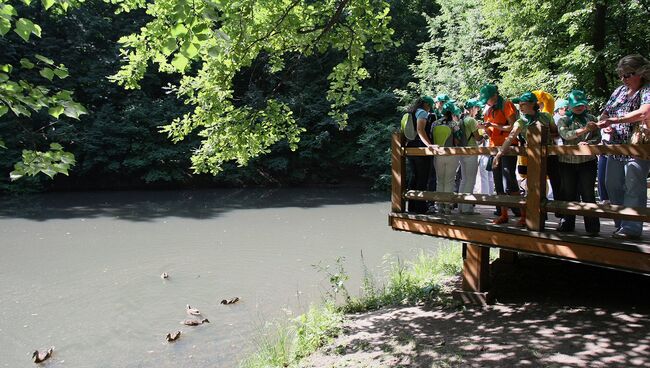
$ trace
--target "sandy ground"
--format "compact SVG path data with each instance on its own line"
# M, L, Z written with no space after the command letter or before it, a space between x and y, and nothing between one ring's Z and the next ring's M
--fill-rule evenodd
M419 306L381 310L350 317L345 326L343 335L302 363L301 367L587 367L650 367L650 277L535 257L522 257L513 265L494 265L492 274L493 290L497 303L486 307L450 305L440 306ZM459 280L455 279L447 286L456 287Z

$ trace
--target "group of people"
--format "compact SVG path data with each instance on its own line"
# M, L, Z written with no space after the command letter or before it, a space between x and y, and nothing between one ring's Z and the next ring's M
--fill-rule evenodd
M407 147L422 147L433 149L440 147L476 147L481 144L499 148L498 154L488 159L474 156L417 156L408 158L412 174L408 185L410 189L446 192L472 193L481 161L492 172L495 194L522 195L517 175L525 176L525 158L504 154L510 146L525 145L528 126L539 123L549 131L547 145L628 144L650 143L650 61L641 55L628 55L619 60L616 71L622 83L613 93L598 116L590 111L588 98L583 91L574 90L564 99L555 100L549 93L541 90L526 92L517 98L509 99L502 96L494 84L485 84L480 90L479 98L467 100L462 107L447 95L425 96L417 99L409 109L416 123L416 136L407 142ZM547 157L547 172L555 200L596 203L595 186L597 181L600 202L631 207L647 207L646 179L650 171L650 161L635 157L616 155L587 156L571 155L560 155ZM642 234L642 222L615 219L616 230L611 236L621 239L639 239ZM453 204L440 202L409 201L408 212L452 214ZM575 215L555 215L560 218L557 230L561 232L575 231ZM596 217L585 217L585 230L590 235L595 236L600 234L600 220ZM509 223L508 207L498 207L493 224ZM457 210L462 214L474 214L473 205L460 203ZM513 208L514 215L520 217L518 225L525 226L526 210ZM454 188L458 170L461 182Z

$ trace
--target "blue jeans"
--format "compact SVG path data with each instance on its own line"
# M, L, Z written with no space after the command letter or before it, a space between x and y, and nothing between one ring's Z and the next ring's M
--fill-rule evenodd
M607 161L606 174L606 187L611 203L617 205L623 205L627 207L635 207L646 208L647 204L647 188L646 179L650 170L650 160L632 159L629 161L622 161L610 157ZM641 236L643 227L643 223L634 221L624 220L615 220L616 226L620 228L622 233L634 236Z
M609 200L608 193L606 187L606 167L608 160L608 155L599 155L598 158L597 174L598 184L598 193L600 201Z

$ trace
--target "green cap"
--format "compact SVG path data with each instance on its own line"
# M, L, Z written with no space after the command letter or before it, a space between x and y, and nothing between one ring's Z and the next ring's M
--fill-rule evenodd
M563 99L558 99L555 104L555 108L554 111L556 112L561 108L567 108L569 103L567 100Z
M439 94L435 97L435 101L437 102L441 102L445 103L451 100L451 99L448 95L444 94Z
M488 84L483 85L480 90L480 96L479 100L482 105L486 104L488 100L498 92L498 90L496 86L488 83Z
M465 109L469 109L468 110L474 107L477 107L482 108L484 105L477 99L469 99L465 104Z
M571 108L577 107L583 105L587 106L588 104L588 100L586 96L585 92L578 90L574 90L569 93L568 98L568 107Z
M434 100L431 96L425 95L426 96L422 96L421 98L424 102L428 104L432 107L434 106Z
M538 101L536 95L531 92L526 92L519 97L511 100L512 102L517 104L523 102L530 102L535 103Z
M456 114L457 107L453 101L449 101L443 104L442 110L443 114L447 112L451 112L452 114Z

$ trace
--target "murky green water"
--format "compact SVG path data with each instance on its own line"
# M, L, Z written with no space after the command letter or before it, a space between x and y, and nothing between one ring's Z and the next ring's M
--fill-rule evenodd
M387 225L388 197L353 189L300 189L254 190L228 190L52 194L0 200L0 367L31 367L30 354L34 349L55 346L55 356L46 367L232 367L255 348L255 340L266 323L303 312L310 304L319 302L328 286L325 275L316 271L312 264L332 265L338 256L346 257L345 266L352 278L351 289L357 291L362 269L360 255L363 251L365 263L372 272L381 273L383 256L388 253L412 259L420 249L435 251L437 239L392 231ZM212 323L196 327L181 326L187 303L198 308ZM164 343L164 334L176 330L184 331L181 339L173 344ZM239 296L242 302L229 306L219 305L221 299ZM169 280L160 279L161 272L169 272Z

